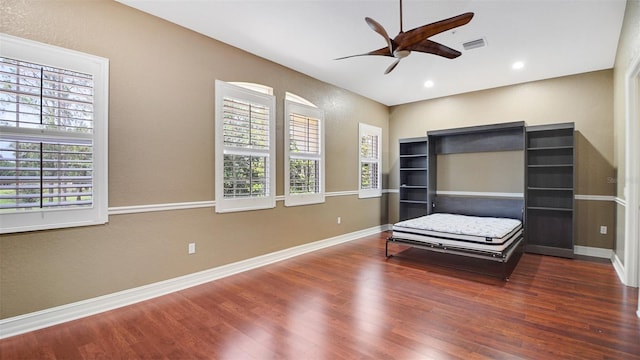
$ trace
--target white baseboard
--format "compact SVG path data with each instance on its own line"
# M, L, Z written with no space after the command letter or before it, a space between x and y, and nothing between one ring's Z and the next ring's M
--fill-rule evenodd
M294 247L191 274L102 296L18 316L0 320L0 339L9 337L85 317L157 297L256 268L314 251L379 233L390 229L391 225L387 224L366 229Z
M593 247L581 246L576 245L574 248L574 254L601 258L612 259L613 255L613 250L609 249Z
M617 255L617 254L614 253L612 257L612 264L621 282L622 282L624 285L626 276L623 264L622 262Z

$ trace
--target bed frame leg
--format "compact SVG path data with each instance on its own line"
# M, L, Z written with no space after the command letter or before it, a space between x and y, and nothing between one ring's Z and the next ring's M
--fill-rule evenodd
M388 248L389 238L387 238L385 242L385 258L389 258L390 256L388 252Z

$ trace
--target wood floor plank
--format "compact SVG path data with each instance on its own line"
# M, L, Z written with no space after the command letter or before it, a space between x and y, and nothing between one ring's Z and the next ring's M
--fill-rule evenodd
M640 319L635 315L639 290L621 285L611 264L525 254L507 282L495 277L443 267L432 263L432 254L418 249L394 247L394 256L386 260L384 252L386 233L376 235L317 251L144 302L34 332L0 340L0 359L258 359L555 359L640 359Z

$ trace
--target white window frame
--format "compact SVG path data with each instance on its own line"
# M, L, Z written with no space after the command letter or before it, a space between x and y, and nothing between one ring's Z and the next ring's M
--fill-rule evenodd
M109 60L104 58L0 33L0 56L18 60L92 75L94 83L93 126L93 134L90 139L93 147L93 167L92 178L93 184L92 207L72 208L44 209L0 213L0 233L10 233L103 224L108 222L108 128ZM14 136L34 136L32 129L6 128L1 131L11 132ZM47 133L42 129L42 134Z
M358 172L358 192L359 198L363 198L382 197L382 128L362 123L359 123L358 150L358 157L359 161ZM369 163L373 163L377 164L377 188L363 188L362 179L362 171L363 165ZM362 138L366 136L377 136L377 155L375 158L365 157L361 156L362 152Z
M321 203L325 202L325 169L324 112L311 104L311 105L304 104L299 101L297 96L287 93L287 98L292 100L285 100L284 141L284 176L285 206L295 206ZM319 153L292 153L290 147L290 119L292 114L295 114L320 120L319 121ZM293 159L306 159L319 161L319 188L318 192L301 194L291 193L290 188L290 161Z
M276 179L275 172L276 161L275 142L275 123L276 109L275 96L256 91L222 81L216 79L215 84L215 197L215 208L217 213L243 211L274 208L275 204ZM224 108L223 104L226 97L269 107L269 139L267 167L268 175L268 187L266 196L240 198L224 198L224 154L234 150L224 146ZM247 155L252 151L246 150Z

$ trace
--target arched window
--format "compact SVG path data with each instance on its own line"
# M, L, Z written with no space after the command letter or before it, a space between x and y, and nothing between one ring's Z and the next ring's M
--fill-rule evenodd
M272 89L261 85L244 83L237 85L216 80L215 87L215 176L216 212L227 212L271 208L275 207L275 156L275 98L272 94Z

